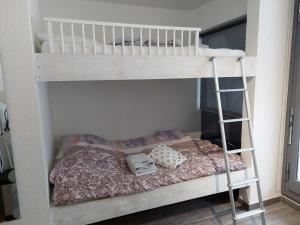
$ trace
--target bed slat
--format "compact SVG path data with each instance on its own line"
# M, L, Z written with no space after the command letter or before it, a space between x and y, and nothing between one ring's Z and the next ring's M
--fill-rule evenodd
M149 47L148 45L149 51L149 56L151 56L151 41L152 37L151 34L151 30L150 27L148 33L149 39L148 43Z
M72 43L72 48L73 54L76 54L75 37L74 32L74 25L75 24L71 23L71 29Z
M86 47L85 32L85 27L83 23L82 25L82 34L83 48L83 53L85 56L86 52Z
M116 53L115 38L115 26L112 26L112 37L113 41L112 39L113 47L113 55L117 54Z
M132 54L134 57L134 29L135 28L131 27L131 44Z
M160 31L161 30L157 29L157 56L159 56L160 43L160 39L159 34L160 36Z
M140 49L141 47L140 51L141 51L140 55L143 56L143 32L141 27L140 30Z
M54 46L53 33L52 22L47 22L48 35L49 41L49 51L50 53L54 53Z
M125 31L124 29L126 28L122 27L122 54L125 55L125 38L124 36L125 34L124 35Z
M183 38L184 38L183 34L183 30L181 30L181 56L183 56Z
M177 31L173 30L173 53L174 57L176 54L175 50L176 52L176 47L175 49L176 45L175 46L176 42L176 32Z
M188 55L191 56L191 31L188 31Z
M64 39L63 24L64 23L60 23L60 28L61 42L61 53L64 54L65 52Z
M166 28L165 33L165 54L167 57L168 53L167 55L167 49L168 35L168 31Z
M106 30L104 24L102 27L102 35L103 47L104 55L106 55Z
M92 25L92 29L93 41L93 45L94 55L96 55L96 40L95 29L95 25Z

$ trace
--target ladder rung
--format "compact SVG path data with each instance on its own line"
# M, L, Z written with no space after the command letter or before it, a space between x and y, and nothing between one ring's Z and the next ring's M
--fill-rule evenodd
M254 151L256 149L252 148L243 148L241 149L229 150L228 149L227 154L234 154L244 152L250 151Z
M253 178L249 179L241 181L231 183L231 186L230 184L227 186L230 186L234 188L239 188L247 186L251 183L253 183L259 181L259 179L257 178Z
M236 119L229 119L221 121L219 122L222 123L228 123L237 122L248 121L252 120L249 118L240 118Z
M237 221L241 220L257 215L259 215L265 212L265 210L263 209L256 209L249 211L238 214L237 214L235 218L232 218Z
M217 92L225 93L230 92L241 92L246 91L248 90L243 88L241 89L225 89L217 90Z

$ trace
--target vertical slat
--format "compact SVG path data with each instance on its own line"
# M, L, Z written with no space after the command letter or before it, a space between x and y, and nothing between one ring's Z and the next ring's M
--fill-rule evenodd
M116 53L115 39L115 26L112 26L112 32L113 46L113 55L117 54Z
M95 26L93 23L92 28L93 42L94 55L96 55L96 39L95 30Z
M86 48L85 33L85 28L83 23L82 25L82 34L83 48L83 53L85 56L86 52Z
M183 30L181 30L181 56L183 56Z
M166 28L165 33L165 55L167 56L168 55L167 52L168 51L167 47L168 37L167 38L168 34L168 30Z
M196 31L195 34L195 56L198 56L199 48L199 31Z
M71 23L71 30L72 44L72 48L73 54L76 54L75 37L74 32L74 25L75 24Z
M188 55L191 56L191 32L189 29L188 34Z
M175 32L177 31L173 30L173 55L175 56L176 55L175 50L175 43L176 33Z
M131 28L131 43L132 55L134 55L134 30L132 26Z
M125 33L124 29L126 28L122 27L122 54L125 55L125 39L124 34L125 36L124 31Z
M150 27L148 32L149 38L149 56L151 56L151 46L152 45L151 41L152 43L151 38L151 29Z
M160 42L160 37L159 39L160 32L158 28L157 30L157 56L159 56Z
M140 46L141 50L140 48L141 52L141 57L143 54L143 39L142 35L143 31L142 33L142 28L140 28Z
M63 28L63 24L64 23L60 22L60 28L61 42L61 51L63 55L65 51L64 42L64 37Z
M106 55L106 32L105 25L103 25L102 28L102 35L103 47L104 55Z
M49 51L50 53L54 53L54 46L53 33L52 26L52 22L48 21L47 24L48 33L49 43Z

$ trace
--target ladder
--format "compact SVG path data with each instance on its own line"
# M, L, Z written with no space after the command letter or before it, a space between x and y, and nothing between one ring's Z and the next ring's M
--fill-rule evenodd
M265 218L265 211L261 193L260 182L258 171L257 162L255 152L253 136L252 127L253 129L252 123L248 93L246 77L244 70L243 58L238 58L241 68L243 88L237 89L220 89L219 84L219 79L218 74L216 68L216 58L211 56L210 61L212 62L215 84L215 88L218 108L220 128L224 155L228 186L230 201L231 205L232 213L233 224L236 225L238 221L257 215L261 216L262 225L266 225ZM251 152L252 156L254 169L254 173L255 177L236 182L232 182L231 177L229 163L229 155L235 153L241 153L244 152ZM233 123L235 122L248 122L248 126L250 138L251 147L232 150L228 151L226 142L225 127L224 125L228 123ZM246 110L246 118L230 119L224 120L223 115L221 97L221 93L231 93L233 92L240 92L244 93L244 97ZM237 213L235 205L233 193L233 189L244 187L252 183L256 183L259 203L259 207L260 208L241 213Z

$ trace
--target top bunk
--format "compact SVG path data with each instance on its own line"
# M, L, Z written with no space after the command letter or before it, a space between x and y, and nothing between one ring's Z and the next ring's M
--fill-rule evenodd
M218 76L223 77L240 77L244 72L245 76L255 76L256 58L246 56L244 51L227 49L211 49L207 46L200 44L200 28L168 26L155 26L151 25L116 23L80 20L51 18L43 18L47 26L47 33L36 34L37 50L34 54L35 68L35 76L37 81L70 81L103 80L175 79L186 78L206 78L213 77L213 67L211 62L212 56L215 60ZM241 67L241 59L243 63L243 71Z

